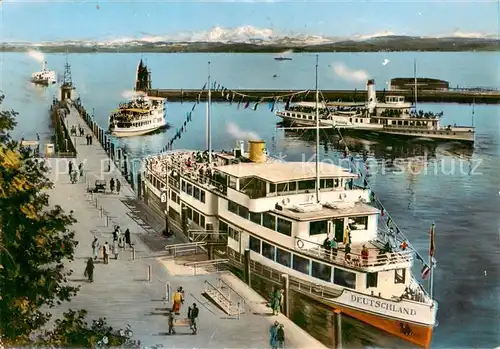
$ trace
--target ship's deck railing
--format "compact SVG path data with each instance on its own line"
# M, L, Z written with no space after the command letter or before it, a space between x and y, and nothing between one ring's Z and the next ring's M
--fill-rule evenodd
M161 172L169 171L169 179L173 178L172 171L177 171L179 175L181 174L194 182L204 188L216 191L224 195L227 195L227 183L226 185L215 180L211 176L199 173L201 168L203 173L206 173L203 167L210 164L207 162L193 162L191 166L187 166L185 162L186 160L177 160L171 157L167 160L164 158L160 157L156 159L161 160ZM158 173L158 170L154 168L152 164L146 162L146 166L150 173L158 178L161 182L165 181L159 179L161 177L166 177L166 173L162 174ZM214 162L211 164L218 164L218 162ZM169 161L165 164L163 161ZM180 186L180 183L176 184Z
M430 125L425 126L409 125L383 125L383 128L389 128L408 129L416 129L429 130L431 131L436 129L436 128Z
M364 258L361 254L361 248L359 245L351 246L351 252L345 253L345 245L336 249L327 249L318 243L295 237L295 249L307 255L331 262L331 263L354 269L365 270L387 270L401 268L405 268L411 266L413 261L413 250L398 250L380 254L380 249L373 244L365 243L373 247L368 248L368 256Z

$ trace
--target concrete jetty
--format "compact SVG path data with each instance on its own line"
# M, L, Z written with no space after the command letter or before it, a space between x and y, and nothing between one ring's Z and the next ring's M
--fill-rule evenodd
M418 89L418 101L422 103L424 102L443 103L457 103L496 104L500 103L500 91L453 90L423 90ZM196 101L200 95L200 101L205 101L207 97L206 91L200 94L200 90L192 89L151 89L146 92L151 96L167 98L170 101L174 102L189 101ZM366 102L366 90L321 90L323 98L329 101L360 102ZM251 102L257 102L262 97L270 97L297 93L304 90L291 89L289 90L281 89L232 89L235 93L252 96L256 99ZM415 93L411 90L403 91L377 91L377 98L383 101L385 95L393 95L404 96L407 101L412 101ZM219 92L212 91L212 100L215 102L224 102L228 103L226 97ZM304 101L314 101L316 97L314 93L300 95L300 98ZM237 104L239 99L237 97L232 104Z
M108 155L70 101L68 102L69 112L66 118L68 127L82 125L86 134L93 134L93 144L88 146L85 137L75 137L76 158L71 160L77 165L83 162L84 174L76 184L71 184L66 165L67 159L54 159L50 176L55 185L50 194L51 204L62 206L68 213L71 209L78 222L73 226L79 243L75 255L75 261L66 266L74 271L69 282L82 286L79 294L70 302L51 310L59 314L69 309L87 309L91 318L106 317L107 322L115 328L123 328L129 323L134 333L133 339L141 341L141 346L224 348L269 348L269 328L275 320L284 325L287 348L327 348L282 315L270 316L271 311L263 298L232 274L226 272L218 273L207 272L194 276L189 266L175 265L165 255L164 242L157 238L153 239L156 245L154 249L146 245L141 237L159 235L153 229L145 227L126 203L135 198L136 194L114 163L108 164ZM93 283L88 283L83 276L87 259L92 256L91 240L97 236L101 244L111 244L114 224L120 226L122 231L130 228L134 249L121 249L117 261L111 254L109 264L97 263ZM189 328L176 327L177 335L168 335L168 315L172 293L168 295L168 290L176 290L180 285L185 289L185 301L180 317L186 317L188 306L196 302L200 310L198 324L198 334L192 336ZM225 282L241 300L241 306L244 313L238 316L229 316L202 295L207 283L214 284ZM96 179L105 180L107 184L111 178L117 179L122 183L120 193L111 193L87 194L87 186L93 186Z

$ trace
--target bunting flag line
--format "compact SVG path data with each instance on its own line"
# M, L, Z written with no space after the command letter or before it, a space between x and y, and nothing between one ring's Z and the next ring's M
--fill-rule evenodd
M308 89L276 96L277 95L267 96L254 96L238 92L225 87L219 82L215 81L210 85L214 92L220 92L222 98L231 104L238 98L237 110L243 103L244 109L248 109L252 103L253 106L252 109L257 111L258 106L264 102L268 101L268 109L273 113L277 102L281 101L286 100L286 104L285 108L288 108L292 100L295 96L303 95L302 99L306 98L311 91ZM202 92L204 91L202 88Z
M205 83L200 91L197 96L196 100L193 105L190 111L187 112L185 119L182 123L180 128L176 130L176 132L172 138L168 141L166 145L162 150L163 151L173 150L173 145L176 140L181 139L183 133L187 132L187 126L192 120L192 114L197 106L200 102L202 93L207 89L207 83ZM183 102L184 93L181 89L181 105Z
M370 187L368 179L369 175L366 163L367 157L363 156L364 167L366 171L366 173L360 170L354 156L350 156L350 151L345 141L339 128L335 127L339 136L339 145L343 146L343 157L349 160L350 171L356 173L363 182L364 188L370 190L370 198L380 210L380 216L387 227L389 235L394 235L396 242L400 243L399 247L403 250L410 249L415 253L416 259L422 263L424 267L421 272L421 275L423 279L428 276L431 268L430 263L425 261L425 260L417 251L395 223L382 203ZM430 234L431 236L430 249L429 253L431 258L433 258L434 252L434 224L432 224Z

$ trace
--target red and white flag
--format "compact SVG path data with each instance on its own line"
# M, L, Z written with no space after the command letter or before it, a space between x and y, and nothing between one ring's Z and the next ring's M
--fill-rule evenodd
M431 270L429 266L426 265L422 268L421 273L421 277L424 281L430 273Z

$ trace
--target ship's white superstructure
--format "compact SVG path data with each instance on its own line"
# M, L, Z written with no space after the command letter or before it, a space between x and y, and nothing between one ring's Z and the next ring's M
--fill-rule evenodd
M119 137L137 136L147 134L167 126L165 114L166 106L166 100L162 98L148 96L144 94L139 96L128 102L120 104L119 109L111 113L109 120L109 130L112 135Z
M32 73L31 77L31 81L36 84L49 85L57 83L57 75L55 71L51 71L47 70L47 63L45 60L42 64L42 69L41 71Z

